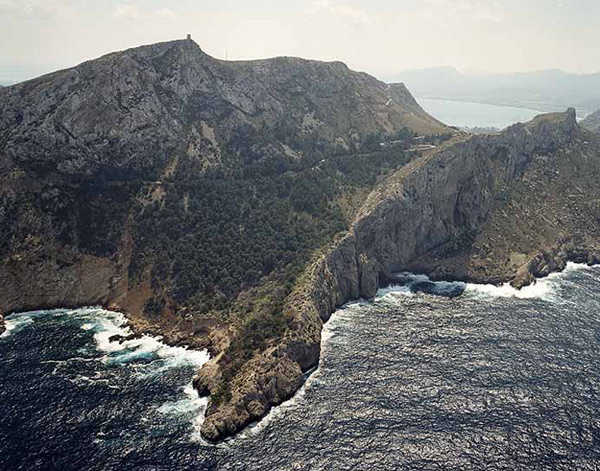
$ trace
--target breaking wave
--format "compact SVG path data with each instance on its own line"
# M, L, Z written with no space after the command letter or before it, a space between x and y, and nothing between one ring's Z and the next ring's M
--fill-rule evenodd
M60 315L65 311L61 310L50 310L46 311L35 311L24 313L12 314L4 318L6 332L0 335L0 338L5 338L17 333L35 322L35 319L43 316L54 315Z
M500 298L535 299L539 299L549 301L553 301L557 300L559 286L571 272L591 269L588 265L568 262L564 270L561 272L552 273L546 277L538 279L532 284L519 289L515 288L508 283L498 286L490 284L479 284L469 283L466 285L465 294L471 296L479 298L491 297Z
M6 330L2 335L3 339L19 332L35 323L38 318L63 318L68 321L77 323L80 330L92 334L93 344L77 351L91 357L85 358L76 356L61 360L48 359L41 362L55 364L52 375L60 375L75 385L97 384L104 383L110 388L118 388L111 379L111 375L100 371L93 375L80 374L72 375L68 373L73 364L79 362L99 362L111 367L130 367L134 376L139 380L156 377L176 369L192 367L195 372L210 359L208 352L192 350L184 347L170 346L162 342L160 337L144 335L135 338L123 314L93 307L70 311L61 309L48 311L40 311L10 315L5 320ZM204 417L203 413L208 402L207 398L200 398L190 382L180 387L180 394L178 398L164 403L157 408L161 414L176 415L193 414L194 427L199 429Z
M0 469L29 469L36 459L40 470L65 465L60 469L171 469L326 470L333 469L499 469L598 469L598 455L594 443L600 399L600 369L597 358L600 323L600 269L570 264L563 273L552 275L521 291L507 287L431 281L421 276L407 274L394 286L380 290L375 300L354 302L341 307L323 327L320 365L291 400L273 409L266 419L216 447L201 440L199 431L206 399L200 399L189 382L203 359L198 353L165 346L157 339L130 338L119 344L109 337L129 334L123 317L115 313L66 311L42 318L19 319L8 339L0 341L0 431L10 431L8 444L0 454ZM422 293L454 295L461 288L462 294L452 299ZM185 365L162 370L169 364Z
M133 333L127 325L127 320L123 314L104 311L104 315L97 318L95 323L86 323L81 326L82 329L95 331L94 337L97 349L107 354L104 359L105 363L112 364L130 363L135 361L152 360L158 358L165 360L165 364L162 369L190 364L199 368L209 360L209 356L207 350L201 351L191 350L184 347L169 346L163 343L160 336L143 335L136 338L129 338ZM117 336L128 339L120 341L110 338Z
M414 274L407 272L402 272L395 276L395 284L378 291L377 299L387 300L399 296L412 296L418 293L423 293L446 297L456 297L463 294L467 286L465 282L432 281L428 276L420 274Z
M453 297L464 296L474 298L501 298L538 299L552 301L557 300L557 290L560 285L572 272L590 269L588 265L569 262L563 271L550 274L546 277L538 279L532 284L518 289L507 283L500 285L444 281L433 281L426 275L403 272L398 274L395 279L396 283L378 291L376 300L390 301L403 296L413 296L418 293L428 294L446 297Z

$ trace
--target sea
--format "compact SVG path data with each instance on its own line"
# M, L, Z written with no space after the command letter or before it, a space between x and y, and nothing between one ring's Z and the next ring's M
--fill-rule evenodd
M167 346L159 338L145 337L120 344L109 340L112 335L129 332L123 315L96 308L34 312L7 316L7 330L0 338L0 470L502 470L600 470L600 268L569 264L563 273L554 274L518 292L513 287L428 281L427 277L403 273L395 285L380 290L374 299L354 302L341 307L324 327L320 364L293 398L272 410L267 417L233 438L217 444L205 443L199 432L206 404L191 387L194 374L208 359L208 353Z
M496 128L500 130L518 122L528 122L538 115L545 113L544 111L487 104L459 101L439 99L418 98L417 100L423 109L428 113L439 120L449 125L461 128L472 128L477 127Z

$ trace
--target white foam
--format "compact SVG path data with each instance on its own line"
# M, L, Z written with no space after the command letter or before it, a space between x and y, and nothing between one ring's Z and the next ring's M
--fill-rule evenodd
M5 330L0 336L0 338L4 338L10 336L12 333L17 332L26 326L34 322L32 318L27 316L15 316L5 320Z
M487 297L506 298L529 299L538 299L550 301L555 300L558 286L568 273L580 270L590 269L590 267L584 264L577 264L569 261L562 272L558 272L552 273L546 277L538 279L532 284L519 289L515 288L508 283L499 286L488 284L478 284L468 283L464 293L470 296L483 298Z
M4 319L6 331L0 335L0 338L4 338L20 331L24 328L34 323L36 318L49 315L55 315L64 313L64 310L52 310L48 311L35 311L24 313L11 314Z
M109 340L116 335L126 337L132 334L132 330L127 326L127 320L123 314L96 307L86 307L70 311L63 309L40 311L11 315L4 319L6 330L0 337L7 337L33 323L35 318L48 315L59 316L67 315L82 322L80 328L85 331L95 331L93 336L97 350L106 354L101 360L108 363L126 363L145 358L155 357L163 360L162 365L156 372L179 366L193 365L199 368L210 359L208 352L192 350L184 347L172 347L165 344L161 341L162 337L145 335L137 338L121 342Z
M117 364L128 363L137 360L156 357L165 360L164 365L149 374L155 374L167 369L188 364L200 367L210 359L208 352L192 350L184 347L172 347L165 344L161 341L162 337L145 335L140 337L120 342L109 340L115 335L126 337L132 334L132 330L126 325L126 318L123 314L98 309L90 311L76 311L82 318L93 321L84 323L81 327L85 331L95 330L94 338L97 350L107 354L103 359L106 363ZM90 315L91 319L86 318Z
M186 396L176 401L170 401L165 403L158 408L158 411L163 414L170 415L186 415L192 413L196 414L194 421L195 428L201 426L204 417L203 413L208 403L208 398L201 398L191 384L182 387L182 392ZM197 431L199 432L199 427Z
M18 332L29 325L34 323L36 318L50 315L61 316L65 314L66 310L62 309L54 309L47 311L33 311L7 315L4 319L4 326L6 329L0 336L0 338L9 337L10 335Z
M34 318L43 315L65 315L82 323L80 327L83 331L92 332L96 350L104 354L101 358L74 358L66 360L46 360L46 362L55 363L54 374L64 365L73 360L98 361L117 366L127 364L133 368L137 377L142 377L158 375L169 369L192 365L196 369L201 368L210 358L207 350L199 351L189 349L185 347L171 347L162 342L162 338L146 335L121 342L109 340L116 335L126 337L133 334L124 315L96 307L89 307L75 310L40 311L9 316L5 321L6 331L1 335L4 337L34 322ZM204 412L208 404L208 398L201 398L191 384L181 387L182 397L174 401L167 402L158 407L158 411L165 414L190 415L196 436L200 437L200 429L204 419ZM108 378L97 375L93 377L85 375L78 375L67 379L78 386L86 386L93 383L105 383L110 389L119 389L118 385L111 384ZM144 358L151 361L138 362Z
M550 299L555 292L550 280L543 280L517 290L508 283L498 286L490 284L474 284L470 283L466 285L465 294L476 297L516 298L521 299L531 299L535 298L544 299Z
M274 419L286 415L289 410L297 407L306 408L306 405L302 403L307 391L315 384L319 382L321 374L320 368L329 344L332 342L341 326L349 319L351 319L353 315L352 311L365 305L370 304L363 301L357 301L345 305L334 312L328 322L324 324L321 335L321 360L315 369L306 373L307 377L302 385L291 398L277 406L273 406L265 416L247 427L238 434L228 438L224 441L214 446L221 448L228 448L232 446L239 440L244 440L255 436L263 432ZM206 443L199 433L194 438L199 442Z
M383 298L383 299L391 297L402 296L411 296L415 295L410 290L409 286L391 285L390 286L378 290L376 298Z
M319 378L319 367L308 376L308 377L304 383L291 398L279 405L272 407L265 417L250 425L239 434L226 440L226 446L240 440L248 439L259 434L276 418L286 415L288 410L299 406L304 407L299 404L303 399L307 391Z
M130 333L127 328L121 327L125 322L124 318L122 319L118 318L114 319L108 318L98 318L95 325L90 329L84 329L87 330L95 330L94 339L98 350L103 352L110 353L123 350L126 348L124 343L110 341L110 337L117 335L125 336Z
M395 303L400 297L409 296L415 296L415 291L414 286L420 283L426 283L431 289L432 294L447 296L456 296L456 292L460 293L465 290L466 286L465 282L435 281L431 281L427 275L419 274L413 274L409 272L403 272L398 274L401 284L392 285L388 287L378 290L376 300L381 301Z
M506 298L529 299L539 299L551 301L556 300L556 291L558 286L571 271L589 269L588 265L568 262L565 268L562 272L553 273L546 277L537 280L532 284L519 289L515 288L508 283L502 285L467 283L461 282L439 281L433 282L425 275L417 275L407 272L400 273L398 276L402 277L403 285L394 285L378 290L376 298L379 301L396 303L401 296L413 296L412 288L415 283L431 283L433 287L432 292L436 294L446 294L456 290L464 290L463 295L478 298Z
M338 333L343 323L354 316L353 312L355 309L359 309L364 306L369 306L371 303L363 301L348 303L337 310L332 314L328 322L324 323L321 333L321 352L323 352L331 341Z

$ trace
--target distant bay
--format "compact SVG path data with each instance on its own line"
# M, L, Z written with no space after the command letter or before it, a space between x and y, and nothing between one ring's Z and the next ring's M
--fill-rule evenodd
M544 113L543 111L521 108L450 100L423 98L416 99L425 111L446 124L459 127L492 127L501 129L518 122L526 122L538 115Z

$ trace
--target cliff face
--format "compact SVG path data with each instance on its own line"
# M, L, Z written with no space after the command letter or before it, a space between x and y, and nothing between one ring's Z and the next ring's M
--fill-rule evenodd
M447 241L455 243L463 237L478 231L498 205L498 198L510 198L510 191L516 181L520 179L536 154L551 155L574 142L578 131L573 109L564 114L544 115L525 125L514 125L498 135L477 136L433 153L424 160L411 163L388 181L384 187L372 194L358 216L354 229L358 251L377 267L377 272L388 275L395 271L410 269L431 273L439 267L439 255L428 259L427 254L434 249L441 251ZM456 273L446 270L444 276L465 279L489 280L485 274L478 276L465 269ZM490 280L495 282L506 281L506 275ZM498 263L498 260L488 260L487 265Z
M0 311L9 312L45 307L116 303L132 312L139 312L154 293L170 290L172 274L150 275L150 270L161 262L148 257L146 248L141 246L143 218L151 211L180 197L186 211L215 201L200 201L206 183L216 187L215 178L245 178L246 167L253 166L252 174L308 169L328 154L356 153L370 135L382 139L405 128L424 134L445 132L447 128L426 114L405 91L393 91L369 75L352 71L340 62L326 63L293 58L279 58L259 61L225 62L209 57L192 41L173 41L111 54L75 67L0 90L0 221L6 229L0 239L0 281L4 289L0 299ZM155 320L160 323L180 307L159 306L172 296L166 293L154 310L168 314ZM188 332L203 327L187 323ZM257 191L253 181L246 185L249 191ZM176 226L189 218L183 213ZM128 269L135 262L138 272ZM237 191L241 184L228 185Z
M535 278L563 268L567 260L596 264L600 259L600 240L597 178L600 174L600 141L577 127L574 109L562 114L544 115L525 125L515 125L500 134L465 137L412 162L378 186L360 210L349 233L338 241L331 250L312 266L286 304L286 314L293 319L293 327L280 345L264 353L237 383L230 404L209 408L202 432L209 438L215 439L234 433L249 422L262 416L270 406L290 396L302 379L302 374L318 362L321 327L336 307L359 297L371 298L380 285L392 279L394 271L411 270L437 277L496 283L511 281L518 286L534 282ZM198 388L208 392L219 373L217 357L197 377ZM577 201L570 201L569 191L577 191Z

